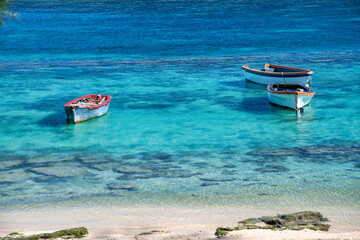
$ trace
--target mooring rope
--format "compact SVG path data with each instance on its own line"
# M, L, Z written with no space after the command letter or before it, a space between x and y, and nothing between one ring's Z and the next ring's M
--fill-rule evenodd
M287 83L284 77L283 72L282 71L282 76L285 83Z

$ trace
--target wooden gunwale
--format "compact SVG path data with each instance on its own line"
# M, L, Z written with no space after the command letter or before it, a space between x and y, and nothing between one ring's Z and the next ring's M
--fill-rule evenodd
M268 72L250 68L246 65L242 66L242 70L243 69L248 72L251 73L259 75L271 76L276 77L292 77L305 76L309 76L313 74L313 71L297 68L290 67L286 66L271 64L270 63L269 67L278 68L282 68L286 69L293 70L293 72Z
M274 91L270 89L270 85L272 86L273 83L269 83L267 87L267 89L270 93L279 94L296 95L315 95L315 91L309 87L308 88L310 92L293 91Z
M87 105L79 106L71 106L71 104L74 104L80 101L81 100L86 99L92 97L90 98L95 98L99 95L93 94L89 94L87 95L86 95L71 101L64 104L64 107L67 108L81 108L96 109L109 104L111 100L111 96L109 95L100 95L101 97L105 97L106 99L105 101L99 104L95 104L86 106Z

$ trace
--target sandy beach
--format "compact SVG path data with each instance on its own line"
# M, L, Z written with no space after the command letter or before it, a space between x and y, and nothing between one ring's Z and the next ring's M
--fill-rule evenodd
M76 208L72 209L67 208L43 209L36 211L13 211L0 214L0 236L4 236L12 232L19 232L27 235L83 226L89 229L89 234L85 239L216 239L215 232L217 227L231 227L236 226L238 221L251 217L258 217L266 215L276 215L278 209L268 210L258 210L253 208L219 207L178 207L174 206L152 207L147 206L129 207L109 207ZM322 214L330 219L331 229L327 232L305 230L299 231L245 230L230 232L224 239L349 239L360 239L360 225L359 212L349 209L339 212L323 209ZM144 234L155 230L156 232L149 234Z

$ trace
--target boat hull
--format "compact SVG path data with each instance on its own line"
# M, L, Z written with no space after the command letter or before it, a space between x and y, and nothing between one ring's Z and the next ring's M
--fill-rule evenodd
M102 116L107 113L110 103L111 99L111 95L99 95L89 94L64 104L65 112L66 113L68 122L78 123L86 120Z
M277 105L282 106L296 110L309 104L311 100L313 97L313 95L307 95L287 94L281 94L268 92L268 96L269 102L270 102Z
M275 83L298 84L305 85L310 85L311 77L313 71L297 68L279 65L273 64L265 64L264 69L261 70L253 69L246 65L242 66L242 68L245 72L244 73L245 79L255 83L267 85L272 82Z
M109 108L110 103L108 104L95 109L84 108L72 107L65 107L65 111L68 118L68 121L70 121L74 123L77 123L94 118L102 116L106 114Z
M267 85L272 82L279 83L289 83L293 84L294 83L298 83L304 85L308 85L310 82L310 76L306 76L286 77L284 75L284 77L261 75L245 71L244 74L246 80L259 84Z

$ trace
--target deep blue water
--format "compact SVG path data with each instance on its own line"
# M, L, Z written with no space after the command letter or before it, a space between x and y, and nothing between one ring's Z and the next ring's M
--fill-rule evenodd
M112 1L43 1L12 0L9 10L18 14L18 18L6 19L6 25L0 26L0 86L2 97L0 108L0 210L21 207L27 209L54 204L155 204L210 204L270 206L274 205L307 207L328 206L340 207L345 205L359 208L360 162L360 1ZM270 105L267 99L266 87L245 82L241 66L246 64L260 69L265 63L280 64L314 70L312 87L317 93L302 116L297 116L293 111ZM105 116L75 125L68 125L62 104L89 93L113 95L110 110Z

